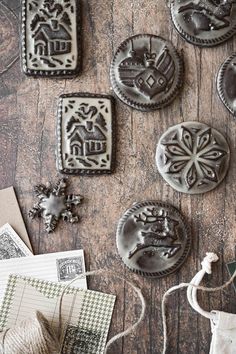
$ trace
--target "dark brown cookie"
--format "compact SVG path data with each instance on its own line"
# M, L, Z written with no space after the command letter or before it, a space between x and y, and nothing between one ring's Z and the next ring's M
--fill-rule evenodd
M115 164L115 127L114 100L112 96L86 93L74 93L60 96L58 111L57 134L57 165L59 172L68 174L83 175L95 175L108 174L113 172Z
M231 37L236 33L236 3L232 0L221 1L217 0L171 0L170 2L171 14L172 20L176 29L183 38L192 44L209 47L217 45L225 41Z
M81 64L81 43L80 34L81 30L80 11L80 0L22 0L22 67L25 74L33 76L60 77L69 77L77 75L80 70Z
M169 128L161 137L157 146L156 159L158 170L162 177L175 189L180 192L191 194L198 194L207 192L217 187L225 177L228 170L230 157L230 150L227 142L223 135L216 130L203 123L195 122L185 122Z
M220 98L228 110L236 117L236 62L236 53L234 53L229 57L227 58L220 68L217 78L217 90Z
M117 230L117 243L118 251L125 265L131 270L143 276L158 277L166 276L174 272L183 264L187 257L190 250L191 242L190 230L181 213L175 208L165 203L153 201L144 201L146 202L137 203L125 212L119 222Z
M112 86L114 91L121 101L134 108L143 111L150 111L159 109L171 103L178 93L183 83L183 63L181 58L171 43L158 36L146 34L140 34L127 39L118 48L112 62L110 73Z

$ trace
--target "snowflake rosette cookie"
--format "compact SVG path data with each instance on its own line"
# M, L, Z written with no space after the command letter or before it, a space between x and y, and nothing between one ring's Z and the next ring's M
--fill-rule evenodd
M216 130L203 123L195 122L184 122L168 129L162 136L157 146L156 159L157 168L162 177L175 189L180 192L191 194L198 194L210 191L218 186L225 177L228 169L230 157L230 150L227 142L223 135Z
M62 219L71 223L77 223L79 220L79 216L73 213L73 207L82 203L83 197L80 195L73 194L67 195L66 190L67 186L66 179L61 179L54 185L48 186L41 184L34 187L34 191L38 199L37 203L33 207L29 212L29 217L33 218L38 217L43 217L47 233L53 232L56 228L60 219Z

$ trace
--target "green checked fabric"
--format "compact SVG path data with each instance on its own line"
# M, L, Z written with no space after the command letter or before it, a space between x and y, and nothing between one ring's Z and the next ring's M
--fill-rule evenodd
M103 294L94 292L87 292L85 296L80 317L81 322L83 323L83 328L80 327L77 335L79 346L76 348L78 353L85 354L89 353L94 354L99 353L103 353L106 344L106 340L108 333L109 328L107 328L107 324L112 315L114 303L110 295ZM66 351L62 353L66 354Z
M63 354L79 353L82 354L100 354L104 353L106 343L111 320L115 302L115 296L97 292L71 287L67 289L66 294L76 295L81 294L78 299L82 301L79 311L78 322L76 316L76 322L67 324L65 332L65 336L62 351ZM34 296L43 296L43 303L47 302L56 307L65 285L31 278L14 275L10 275L3 302L0 314L0 330L5 330L8 326L8 319L16 317L15 312L19 313L18 308L20 309L22 301L21 299L22 295L28 296L29 290L27 293L27 285L29 285L37 291ZM24 308L27 304L27 300L24 304ZM16 306L18 306L16 311Z
M5 329L6 325L7 318L11 307L12 300L15 294L15 289L17 278L17 277L10 275L12 276L9 276L8 284L6 288L5 293L2 304L0 314L0 331L2 331Z

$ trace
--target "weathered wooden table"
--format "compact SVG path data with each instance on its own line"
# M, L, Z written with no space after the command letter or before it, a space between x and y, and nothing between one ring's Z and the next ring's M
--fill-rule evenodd
M224 44L212 49L201 49L188 44L179 37L172 26L168 10L164 0L85 0L83 8L83 73L74 80L55 80L27 78L21 72L18 54L19 38L18 32L20 5L19 0L0 0L0 142L1 165L0 187L15 186L35 254L84 248L87 268L92 269L104 267L111 269L132 279L142 288L148 303L146 318L135 334L114 344L109 353L140 354L161 353L163 337L160 306L163 293L171 286L190 279L200 267L200 262L207 251L215 251L220 257L220 261L214 267L214 273L205 284L218 285L229 278L224 263L235 258L236 215L235 210L236 169L235 148L236 139L235 120L227 112L216 95L215 77L220 64L236 47L236 38L230 40ZM132 110L117 101L117 170L113 175L92 178L80 177L71 177L71 190L85 195L85 201L80 208L81 222L77 226L61 223L55 234L47 235L44 230L43 223L38 221L30 222L27 212L34 202L32 191L33 185L58 178L55 163L55 116L58 97L61 93L78 92L111 93L109 78L109 65L115 49L127 36L143 32L157 34L172 41L179 51L183 52L186 70L185 84L181 94L168 108L147 114ZM193 239L191 255L179 272L161 280L148 280L134 275L125 268L117 253L115 236L117 221L126 208L134 202L149 199L166 201L181 209L191 226ZM198 120L213 126L225 134L231 146L232 156L229 172L226 179L215 191L199 196L182 195L176 192L162 180L155 167L155 148L160 135L171 125L189 120ZM209 322L194 313L187 303L184 290L169 298L169 353L195 354L208 352L210 337ZM114 314L110 337L133 323L140 310L137 299L124 283L105 278L90 279L89 288L115 293L118 297L117 306ZM236 312L235 292L230 288L223 292L200 296L202 305L207 309L219 309Z

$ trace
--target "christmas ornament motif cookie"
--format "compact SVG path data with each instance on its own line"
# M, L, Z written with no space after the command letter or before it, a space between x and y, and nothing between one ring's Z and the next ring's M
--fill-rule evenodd
M67 195L66 192L67 185L65 179L60 179L57 184L48 186L41 184L34 187L34 191L36 196L39 200L38 201L29 212L29 217L33 218L41 216L44 220L44 223L46 227L46 231L49 233L53 232L56 228L60 219L72 223L77 223L79 220L79 216L74 214L72 210L73 206L80 205L83 199L82 195L74 195L76 194Z
M26 75L46 77L71 77L75 76L79 73L81 65L81 45L80 34L81 30L80 11L80 0L22 0L22 65L23 71Z
M158 170L161 175L170 186L180 192L191 194L198 194L207 192L217 187L225 177L229 166L230 154L230 150L227 141L221 133L205 124L197 122L184 122L168 129L161 137L157 146L156 157L156 162Z
M168 204L155 201L144 201L146 202L137 203L125 212L119 222L117 230L117 245L118 251L123 261L128 268L134 272L144 276L153 277L159 277L166 276L174 272L183 264L187 257L190 250L191 242L190 230L184 218L178 210L172 206Z
M227 58L220 68L217 78L217 90L220 98L223 103L230 112L235 116L236 116L236 84L235 86L236 78L236 53L234 53L229 57Z
M236 33L236 4L234 0L219 1L217 0L171 0L170 3L171 15L174 26L181 36L190 43L196 45L209 47L217 45L225 41L231 37Z
M150 111L159 109L171 103L177 95L183 83L183 63L181 58L176 50L171 43L158 36L146 34L140 34L127 39L118 48L112 62L110 72L111 81L113 89L118 98L126 104L136 109L143 111Z
M57 167L59 172L67 174L84 175L94 175L109 174L114 171L115 163L115 128L114 105L114 100L111 96L86 93L80 93L76 94L67 94L60 96L58 112L57 127Z

